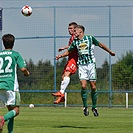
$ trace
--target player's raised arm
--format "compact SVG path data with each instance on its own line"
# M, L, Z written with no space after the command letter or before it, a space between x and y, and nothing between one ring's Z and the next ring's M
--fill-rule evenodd
M59 47L58 52L59 52L63 50L68 49L69 46L65 46L60 48Z
M100 47L106 51L112 56L115 56L115 53L110 50L107 46L100 42L99 44L99 48Z
M57 55L55 59L58 60L60 58L68 56L70 52L67 50L62 54L58 55Z

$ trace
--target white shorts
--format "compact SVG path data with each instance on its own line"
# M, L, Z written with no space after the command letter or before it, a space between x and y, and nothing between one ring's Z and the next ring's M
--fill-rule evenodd
M87 64L83 65L85 64L82 65L80 64L78 69L79 79L82 80L96 81L96 77L97 79L96 74L96 64L94 63L88 63L90 64Z
M9 90L4 89L0 89L0 99L3 103L4 104L7 106L8 105L15 106L19 106L20 104L20 94L17 90L16 92Z

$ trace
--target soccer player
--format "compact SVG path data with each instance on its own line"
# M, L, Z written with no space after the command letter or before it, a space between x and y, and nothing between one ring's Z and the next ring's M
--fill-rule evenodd
M113 52L106 46L102 43L97 40L94 36L90 35L84 35L85 28L81 25L77 25L74 30L75 38L70 47L62 54L56 56L57 61L58 59L69 55L70 52L76 49L78 50L78 69L79 77L81 85L81 95L83 103L83 111L85 116L89 115L88 107L87 102L87 80L89 80L90 85L91 89L92 107L92 111L94 115L95 116L97 117L99 115L97 109L96 105L97 99L96 81L96 66L94 52L94 46L98 46L108 52L111 56L115 56L115 53Z
M19 67L22 72L23 72L25 76L28 76L30 74L26 67L26 64L24 60L21 55L17 52L13 50L12 51L14 44L15 38L13 35L9 34L4 34L2 38L5 49L0 52L0 98L6 106L8 110L8 113L3 116L0 116L0 133L1 133L4 125L4 122L7 122L8 133L13 133L14 117L18 115L19 115L20 97L18 80L17 79L17 66Z
M58 103L63 102L65 101L64 94L66 89L70 82L70 76L76 72L77 71L77 67L78 55L77 50L75 50L69 54L67 63L66 64L64 68L64 70L62 74L62 81L60 87L60 91L56 92L57 93L52 93L52 95L57 97L57 98L54 102L54 104L60 104ZM77 24L76 22L71 22L70 24L69 22L68 31L71 36L69 40L68 46L66 46L58 49L60 50L57 51L61 51L67 49L71 44L75 37L74 34L74 29Z

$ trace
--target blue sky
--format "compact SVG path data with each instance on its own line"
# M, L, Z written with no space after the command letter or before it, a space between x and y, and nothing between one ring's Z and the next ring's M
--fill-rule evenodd
M41 59L44 60L51 60L53 63L54 53L54 39L49 39L51 38L46 39L42 38L43 39L18 39L25 37L46 37L46 36L50 37L54 35L53 8L48 8L53 6L60 7L65 7L63 8L56 8L56 36L69 36L67 29L68 23L72 21L75 21L85 26L86 30L85 34L91 34L97 37L98 40L109 46L109 40L107 37L101 38L100 36L109 36L109 29L108 8L107 6L129 6L133 5L133 0L118 0L92 0L94 1L88 0L58 0L1 0L0 3L0 7L4 8L3 13L4 11L3 22L3 29L2 34L9 33L9 32L15 35L16 39L17 38L14 49L20 52L24 57L27 61L30 57L36 62ZM120 36L122 37L114 37L111 41L112 45L111 49L116 53L116 57L112 57L112 63L115 63L122 54L131 49L133 49L132 42L132 38L125 37L125 39L121 36L132 36L132 11L133 13L132 7L112 7L111 24L111 32L112 36ZM95 51L96 56L97 66L101 66L104 60L107 59L108 61L108 54L96 47L96 53ZM21 8L25 5L30 5L33 9L33 14L29 17L24 17L21 13ZM60 47L67 45L68 39L70 38L64 37L66 38L56 39L56 54L58 54L57 49ZM104 7L100 7L86 8L84 6L106 6ZM80 9L76 7L83 6ZM68 8L69 5L72 8Z

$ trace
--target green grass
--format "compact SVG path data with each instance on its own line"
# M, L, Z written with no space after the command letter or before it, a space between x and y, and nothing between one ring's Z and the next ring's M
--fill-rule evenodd
M89 116L85 116L84 117L83 112L81 107L66 107L68 108L60 107L36 107L32 109L31 109L27 107L21 107L20 111L20 115L15 118L14 128L14 132L17 133L132 133L133 131L133 111L132 109L114 108L99 108L99 117L94 117L91 111ZM8 109L4 108L0 108L0 114L2 115L6 113ZM6 124L5 124L3 133L7 133Z

